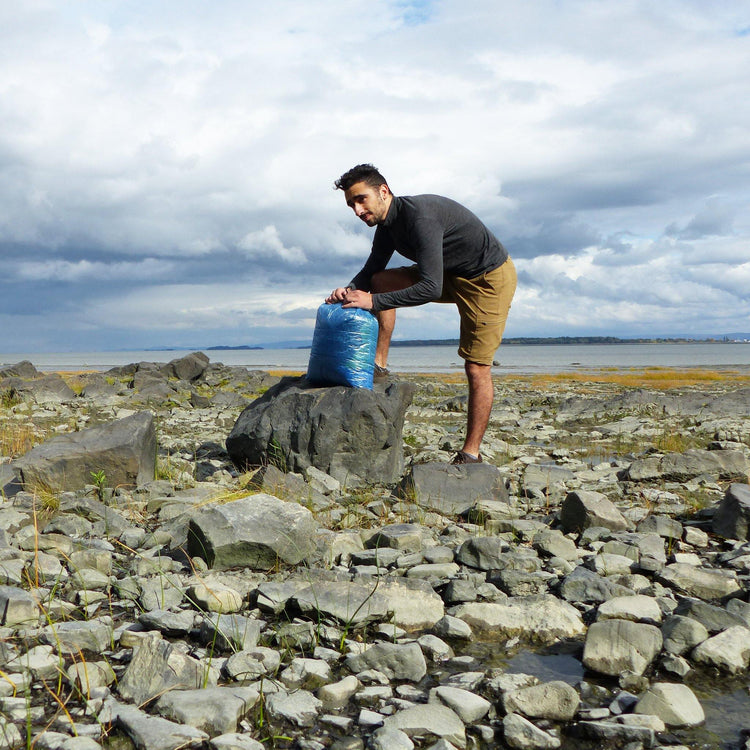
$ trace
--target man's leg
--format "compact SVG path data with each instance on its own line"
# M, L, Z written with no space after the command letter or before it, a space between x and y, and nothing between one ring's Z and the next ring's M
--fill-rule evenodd
M382 293L400 290L413 285L416 281L415 272L410 268L396 268L382 271L373 275L371 283L373 293ZM395 327L396 317L396 309L383 310L376 313L379 326L375 362L379 367L386 368L387 364L391 338Z
M494 387L491 375L491 366L466 361L465 370L468 382L468 405L467 428L465 440L462 451L478 457L480 451L480 446L489 422L494 396Z

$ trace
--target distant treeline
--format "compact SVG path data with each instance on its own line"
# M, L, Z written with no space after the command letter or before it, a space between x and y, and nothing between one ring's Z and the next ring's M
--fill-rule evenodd
M703 339L681 338L630 338L626 339L610 336L562 336L560 337L511 337L503 339L503 346L510 345L570 345L593 344L641 344L652 343L656 344L683 343L692 343L727 342L726 338L719 339L711 338ZM391 342L391 347L406 346L425 346L458 345L459 339L443 339L439 340L400 340Z

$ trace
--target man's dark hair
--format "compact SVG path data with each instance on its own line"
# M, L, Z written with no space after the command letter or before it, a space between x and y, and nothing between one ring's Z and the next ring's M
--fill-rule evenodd
M388 187L387 182L378 169L371 164L360 164L355 166L346 172L338 179L334 182L334 188L346 191L353 185L359 182L363 182L372 187L376 188L384 184Z

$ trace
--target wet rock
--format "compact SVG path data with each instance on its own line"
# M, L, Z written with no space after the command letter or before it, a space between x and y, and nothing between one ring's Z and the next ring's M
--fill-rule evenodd
M646 714L658 716L667 726L678 728L700 725L706 719L702 706L690 688L686 685L669 683L653 683L640 698L634 710L638 714Z
M605 620L591 624L586 635L582 660L586 668L606 675L617 676L626 671L640 675L657 656L662 646L662 636L660 630L654 626L622 620Z
M140 412L129 417L105 425L51 438L28 452L14 463L25 488L57 491L81 489L92 482L92 472L103 472L108 486L137 486L153 480L155 471L156 437L153 415L149 412Z
M712 525L714 533L729 539L748 540L748 526L750 522L750 485L734 483L726 491L724 497L717 505L713 516Z
M317 526L310 511L296 503L286 502L267 494L256 494L227 503L202 509L191 519L188 532L188 550L190 555L203 558L209 566L218 569L226 569L236 567L249 567L255 569L268 569L274 566L278 560L294 565L312 554L314 547L314 534Z

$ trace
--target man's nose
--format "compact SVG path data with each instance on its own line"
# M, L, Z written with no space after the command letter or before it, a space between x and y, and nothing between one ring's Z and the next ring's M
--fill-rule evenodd
M357 217L361 216L365 211L364 207L360 204L355 204L353 207L354 212Z

